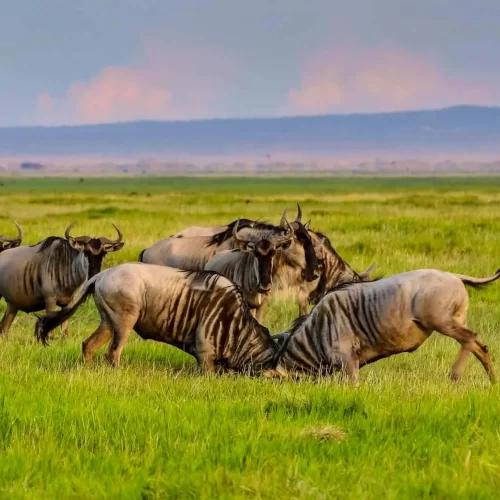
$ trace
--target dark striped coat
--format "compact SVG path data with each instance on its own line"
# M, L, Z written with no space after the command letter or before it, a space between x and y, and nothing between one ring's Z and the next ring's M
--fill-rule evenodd
M83 359L88 362L100 346L110 342L106 356L112 365L118 365L121 353L132 329L144 339L149 339L173 345L194 356L205 371L211 371L217 368L238 371L253 371L271 364L277 349L267 329L259 324L251 314L243 296L236 286L222 276L208 272L188 272L163 266L147 265L140 263L128 263L106 270L86 282L66 308L39 320L37 327L37 336L45 342L50 331L73 315L85 298L92 293L102 321L97 329L83 344Z
M328 374L334 371L346 371L353 381L357 382L359 367L394 354L414 351L435 331L454 338L462 345L461 354L451 373L456 378L461 375L466 354L471 351L482 364L492 381L494 377L493 368L487 349L466 326L466 317L469 301L465 285L480 286L500 278L500 269L493 277L481 279L435 270L423 269L400 274L373 282L341 285L325 296L313 309L309 315L299 319L282 345L276 367L277 371L284 374L290 371L317 374Z

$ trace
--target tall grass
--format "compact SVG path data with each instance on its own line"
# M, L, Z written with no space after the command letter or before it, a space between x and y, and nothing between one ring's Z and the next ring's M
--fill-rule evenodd
M33 340L34 317L20 313L8 339L0 339L0 498L335 498L404 497L475 498L496 497L500 484L500 391L490 385L478 362L472 358L459 385L448 381L448 372L458 352L458 345L448 338L434 336L416 352L383 360L361 370L361 388L355 389L337 379L293 383L254 378L200 376L192 358L171 347L131 337L118 370L110 369L99 354L91 365L83 367L79 361L81 343L99 322L92 300L80 309L70 324L70 339L54 339L46 349ZM136 259L142 249L190 224L220 224L243 215L277 222L285 206L292 214L297 200L314 227L326 232L341 255L360 271L375 261L378 271L387 275L411 269L432 267L481 276L492 274L500 265L500 178L458 179L194 179L92 179L2 180L0 234L15 234L14 219L24 227L26 244L32 244L49 235L61 235L68 224L76 220L75 234L113 235L112 221L124 231L127 246L106 258L105 267ZM471 291L470 325L490 348L495 366L499 371L500 333L499 284L482 291ZM291 301L272 304L265 321L273 333L288 328L298 311Z

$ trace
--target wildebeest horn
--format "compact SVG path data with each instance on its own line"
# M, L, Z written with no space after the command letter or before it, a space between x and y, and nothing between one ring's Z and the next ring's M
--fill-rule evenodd
M102 236L100 239L103 244L111 245L114 245L120 243L123 239L123 235L119 228L113 223L112 224L116 231L119 237L115 240L111 240Z
M73 222L67 227L64 234L65 238L69 240L71 238L70 233L71 230L76 223L77 222Z
M17 242L17 241L21 242L23 237L23 233L22 228L17 224L19 223L15 222L18 232L18 236L14 238L10 238L2 235L0 235L0 242L10 243Z
M296 222L301 222L302 216L302 211L300 207L299 203L297 203L297 215L295 221Z
M294 230L286 218L285 217L284 221L287 227L288 226L287 234L286 235L279 238L278 237L277 245L281 245L289 241L293 238L294 234Z
M284 210L281 218L279 227L281 228L285 228L285 224L286 218L287 209L285 207L285 210Z
M376 265L374 264L372 264L368 269L361 273L358 273L358 275L362 280L366 278L370 278L370 273L375 269Z
M237 235L240 219L238 219L237 222L233 228L232 235L233 238L235 242L240 243L245 243L245 241L241 239L239 239Z

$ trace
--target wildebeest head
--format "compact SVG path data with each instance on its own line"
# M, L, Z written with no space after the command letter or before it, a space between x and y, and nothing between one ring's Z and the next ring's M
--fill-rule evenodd
M23 233L23 232L20 226L15 222L16 228L17 226L18 233L17 237L13 238L5 237L7 236L0 235L0 252L9 249L19 247L22 241Z
M359 282L372 280L371 273L375 266L371 265L366 271L358 273L343 259L333 247L329 238L320 232L309 229L309 233L316 249L319 266L320 279L316 288L309 296L309 302L315 304L333 287L343 283Z
M294 242L298 245L291 246L287 258L302 268L302 277L305 281L310 282L319 278L318 261L314 245L309 234L308 229L302 222L302 212L299 204L297 204L297 215L295 219L291 224L294 231ZM281 218L280 227L284 228L286 220L286 208Z
M111 240L105 237L100 237L96 238L88 236L82 236L74 237L70 235L70 232L75 223L73 223L65 229L65 237L71 247L80 252L83 252L87 259L89 267L88 278L90 278L101 271L102 262L107 253L115 252L119 250L124 246L123 235L117 226L113 224L113 225L119 237L115 240Z
M254 241L239 238L237 234L238 230L238 222L233 229L233 238L237 245L240 251L250 252L254 255L256 267L255 271L258 278L258 292L263 294L270 292L272 285L272 277L274 261L276 252L291 242L295 232L287 220L288 230L286 234L281 236L272 233L264 237L260 237Z

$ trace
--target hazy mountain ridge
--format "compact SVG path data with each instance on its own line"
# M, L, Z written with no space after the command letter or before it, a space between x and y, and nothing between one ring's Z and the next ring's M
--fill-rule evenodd
M126 158L182 156L207 156L218 157L243 155L264 156L279 153L334 156L357 154L373 158L377 153L414 156L439 154L472 155L500 155L500 107L460 106L439 110L370 114L335 115L302 117L222 119L176 122L160 122L144 121L98 125L39 127L0 128L0 157L27 155L54 156L102 155Z

